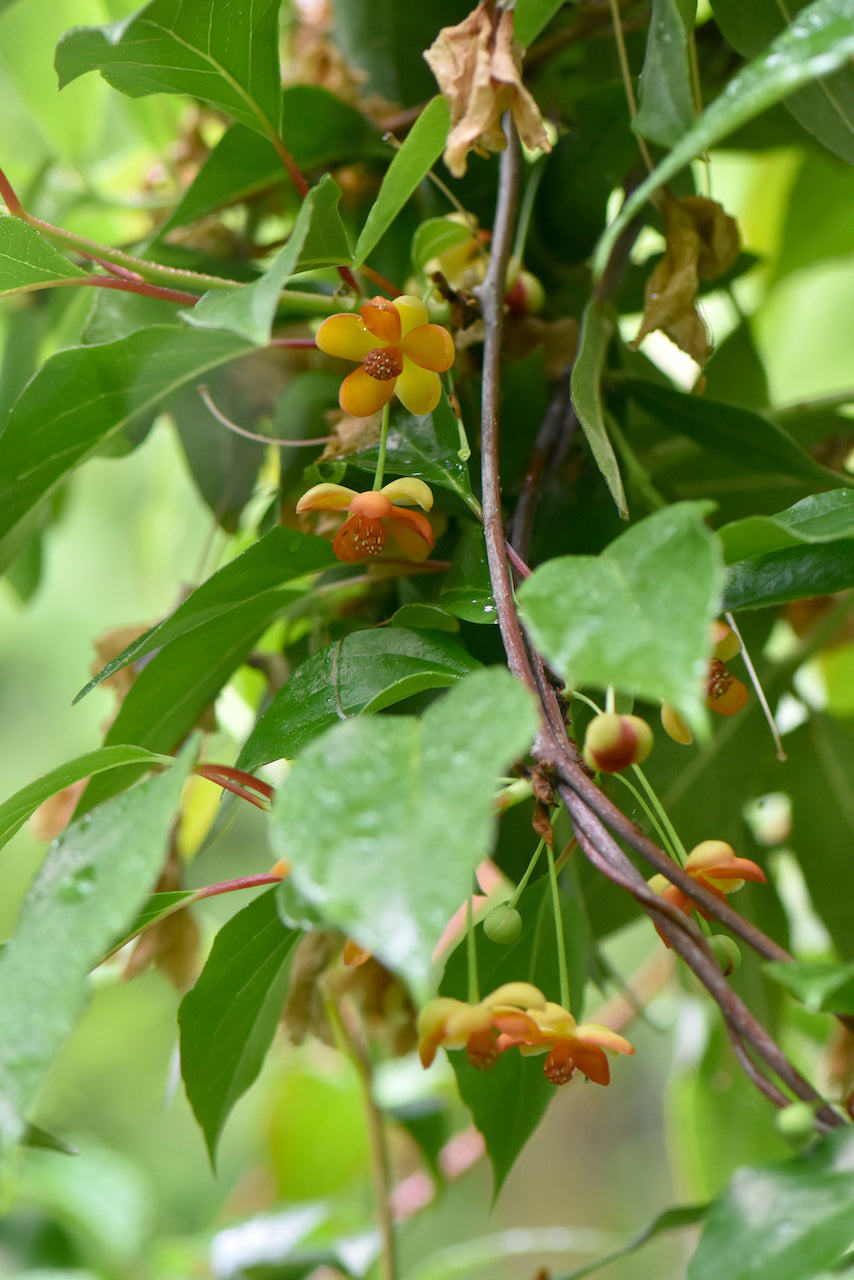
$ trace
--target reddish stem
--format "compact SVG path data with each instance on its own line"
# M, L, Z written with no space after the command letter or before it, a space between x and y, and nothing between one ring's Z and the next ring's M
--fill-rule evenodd
M381 274L363 264L360 268L361 273L375 284L392 298L403 296L403 291Z
M44 287L95 287L118 290L156 298L161 300L193 306L199 301L199 295L151 284L129 277L104 277L93 275L62 280L44 282Z
M242 877L209 885L194 891L194 898L199 900L244 889L275 884L282 882L282 876L269 873Z
M232 766L220 764L201 764L194 767L194 773L216 784L262 809L268 812L275 791L270 785L247 772Z

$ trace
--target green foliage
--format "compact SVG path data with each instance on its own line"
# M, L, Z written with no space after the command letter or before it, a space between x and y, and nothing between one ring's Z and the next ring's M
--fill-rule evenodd
M0 1129L13 1208L0 1251L13 1275L308 1277L322 1265L346 1276L424 1280L523 1265L572 1279L627 1260L633 1279L685 1271L677 1232L703 1224L689 1280L816 1280L851 1263L850 1132L809 1140L851 1117L847 1043L828 1016L854 1014L850 917L854 693L851 385L846 386L854 108L852 0L711 0L659 0L625 9L619 48L609 7L516 0L514 48L497 49L487 7L478 38L434 78L422 56L444 27L469 19L475 0L340 0L325 18L281 0L64 0L0 3L0 101L14 150L1 155L0 563L14 596L0 631L0 696L11 798L0 804L0 891L11 935L0 951ZM738 947L744 964L728 978L682 928L665 963L640 878L705 839L724 841L768 876L746 888L689 864L719 949ZM593 778L577 763L593 695L649 720L656 740L642 776ZM480 1000L517 981L571 1007L595 1056L616 1029L634 1041L607 1088L583 1084L585 1042L555 1030L528 988L515 1023ZM784 732L777 754L756 696L729 718L706 715L716 618L736 610L747 664L727 638L726 668L746 684L754 671ZM744 245L721 255L701 196L661 247L663 187L672 201L710 191L740 223ZM637 313L666 296L675 312L661 327L694 352L679 326L704 325L717 346L703 369L656 334L636 349ZM344 374L373 394L431 386L430 413L339 414ZM456 1185L471 1119L484 1139L500 1221L487 1225L478 1173ZM92 672L77 637L83 617L139 636ZM521 131L541 111L553 149L497 157L507 108ZM528 1048L560 1045L579 1069L542 1126L556 1090ZM185 1094L159 1119L177 1010ZM456 346L403 311L399 338L394 298L417 293ZM698 744L672 743L656 721L663 700L691 722ZM462 180L442 167L452 123L473 142ZM348 336L349 367L315 349L317 321ZM76 816L42 856L24 824L60 826L85 781ZM556 888L529 859L551 829L561 872ZM43 704L83 686L71 720L42 725ZM152 476L126 511L106 476ZM527 1227L521 1185L532 1186L538 1224L553 1210L561 1228ZM152 963L185 992L179 1007L158 976L117 984ZM480 1035L495 1064L477 1072L465 1052ZM292 1046L270 1055L285 1002ZM657 1155L664 1110L673 1178ZM44 92L59 30L55 63L62 95ZM221 1182L210 1181L193 1115ZM267 889L236 910L234 891ZM808 1149L773 1166L788 1142ZM802 344L817 367L795 368Z

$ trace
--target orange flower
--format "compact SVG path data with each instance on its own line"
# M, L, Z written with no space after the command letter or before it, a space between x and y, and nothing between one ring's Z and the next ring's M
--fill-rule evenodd
M479 1069L488 1069L494 1065L504 1048L508 1048L529 1034L534 1025L530 1016L531 1008L546 1008L545 998L534 985L524 982L512 982L501 986L477 1004L471 1004L448 997L439 997L429 1002L422 1011L418 1020L420 1058L425 1068L431 1066L439 1045L449 1049L466 1048L468 1059L472 1066Z
M338 558L349 563L376 556L384 550L387 538L392 540L407 559L420 563L426 559L434 545L433 533L428 520L418 513L409 511L394 503L416 504L429 511L434 501L430 488L420 479L407 478L392 481L379 490L361 493L341 485L325 483L313 487L300 498L296 508L298 513L317 510L348 511L349 516L339 530L333 543L333 551Z
M416 296L404 295L390 302L378 296L360 308L359 314L341 313L328 317L319 327L316 337L317 347L327 354L358 362L361 366L343 380L339 394L339 403L345 412L355 416L369 416L383 407L395 392L405 407L416 416L426 415L436 409L441 393L439 373L448 370L454 362L455 350L451 335L440 325L429 323L427 307Z
M710 664L707 687L706 706L716 713L727 716L733 715L745 705L749 696L747 688L737 677L733 675L721 660L715 657Z
M556 1086L567 1083L576 1069L595 1083L607 1085L610 1079L609 1065L605 1050L631 1055L635 1052L633 1046L623 1037L602 1024L588 1023L579 1026L573 1016L559 1004L548 1001L542 1009L527 1009L531 1026L526 1036L515 1039L523 1056L548 1052L544 1067L545 1076Z
M720 900L725 901L726 895L740 889L746 881L767 883L765 873L754 861L737 857L729 844L719 840L706 840L697 845L688 856L684 869L697 883L702 885ZM650 887L688 916L693 908L708 919L708 914L681 889L668 880L665 875L656 875L648 882Z

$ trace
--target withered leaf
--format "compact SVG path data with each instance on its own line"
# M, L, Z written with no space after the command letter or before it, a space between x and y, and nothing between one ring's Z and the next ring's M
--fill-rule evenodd
M506 144L500 118L509 108L523 143L529 148L550 151L551 147L539 108L522 81L520 71L523 48L513 37L513 15L511 10L497 10L493 0L483 0L461 24L442 29L433 44L424 55L449 105L452 127L446 143L444 162L453 176L462 177L466 170L468 153L473 149L480 155L503 150Z
M704 197L695 196L676 199L664 193L662 204L665 225L666 251L647 280L642 323L632 345L636 348L647 334L658 328L701 366L705 364L713 349L703 320L696 307L699 279L712 280L725 273L735 262L741 246L737 224L719 203Z

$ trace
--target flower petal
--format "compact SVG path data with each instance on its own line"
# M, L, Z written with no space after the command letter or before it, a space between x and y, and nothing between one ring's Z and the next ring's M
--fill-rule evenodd
M572 1057L575 1067L583 1073L587 1078L600 1085L608 1085L610 1077L609 1064L604 1050L594 1045L584 1044L577 1041L572 1046Z
M395 389L395 380L378 381L370 376L363 368L359 367L346 377L342 383L339 392L339 403L344 412L357 417L367 417L381 409L390 399Z
M315 340L318 347L324 353L360 363L377 344L375 336L367 330L359 314L339 313L325 319L318 329Z
M449 332L438 324L423 324L414 329L404 337L402 344L403 351L413 362L422 368L440 372L448 370L454 362L455 356L454 342Z
M630 1056L634 1054L634 1048L627 1039L603 1024L593 1023L585 1023L577 1028L575 1038L580 1042L594 1044L612 1051L625 1054Z
M437 373L418 366L404 354L403 370L396 382L395 391L406 409L415 416L423 416L432 412L438 404L441 394L441 384Z
M380 339L382 343L400 344L401 336L401 317L394 304L380 297L376 297L360 308L360 315L365 325L375 339ZM376 347L377 343L374 339L372 346Z
M420 564L428 557L434 545L434 539L431 526L425 517L416 512L396 507L392 514L383 518L381 522L385 532L399 547L407 559Z
M411 505L418 505L424 510L431 510L433 503L433 497L432 492L427 484L421 480L413 477L395 479L382 487L380 492L388 497L396 504Z
M356 491L341 485L330 483L321 483L309 489L299 500L296 507L298 513L313 510L348 510L351 501L358 496Z
M405 337L415 328L425 325L429 319L429 313L426 306L418 297L411 295L402 295L395 299L393 304L399 315L401 325L400 336Z
M356 514L349 517L338 532L333 542L333 552L337 558L348 563L354 563L380 554L385 547L386 533L382 521L378 518Z

